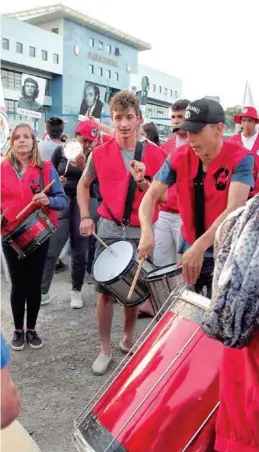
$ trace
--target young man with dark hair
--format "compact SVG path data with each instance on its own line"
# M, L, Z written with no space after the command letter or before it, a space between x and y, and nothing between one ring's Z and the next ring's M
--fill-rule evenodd
M245 204L254 181L253 176L253 155L238 143L222 139L225 117L223 108L218 102L207 99L200 99L189 104L184 115L184 120L179 128L188 133L188 143L178 148L168 156L163 166L157 174L143 200L139 210L139 215L141 226L141 237L139 247L139 258L147 257L154 249L154 241L152 227L152 214L154 206L168 187L176 185L179 202L179 209L183 223L181 230L182 237L180 251L182 255L183 277L187 284L196 286L198 292L206 285L209 297L211 290L211 275L214 267L213 252L214 239L217 228L230 212ZM228 177L224 179L224 188L218 184L215 177L220 168L224 173L228 172Z
M158 266L168 265L176 263L177 259L179 241L181 224L181 218L179 212L176 188L177 187L173 186L167 190L167 200L161 204L158 221L155 223L154 230L155 238L154 263ZM180 99L171 106L172 113L171 117L172 129L175 134L165 144L161 146L168 156L170 154L179 146L187 143L188 133L178 128L184 122L184 113L190 101L186 99Z
M46 125L46 130L49 136L50 140L46 140L39 143L39 148L41 155L42 159L45 160L50 161L53 153L56 148L62 144L61 139L64 129L64 122L61 117L54 116L52 116L47 120Z
M105 240L112 239L114 242L123 238L129 239L138 244L140 233L140 226L138 218L138 209L143 196L149 185L149 181L164 162L165 158L164 152L154 144L146 140L143 144L141 161L133 160L137 143L137 130L140 122L139 111L139 102L136 96L127 91L121 91L112 98L110 106L116 136L108 142L94 149L88 161L87 166L78 184L77 197L81 216L80 231L83 236L89 236L94 232L95 226L90 214L89 204L90 196L89 190L93 179L98 178L102 202L98 209L100 219L98 225L98 235ZM112 297L103 286L97 285L96 290L98 294L97 305L99 333L101 344L101 352L92 367L93 372L98 375L104 374L108 368L112 358L110 343L110 339L113 311L113 302ZM133 345L133 336L138 313L138 307L124 308L125 317L123 334L119 347L124 352L128 352ZM134 187L134 196L129 223L126 228L123 219L126 198L128 191L131 174L135 182ZM156 221L158 214L158 207L153 216L152 222ZM100 254L101 249L99 244L95 253Z

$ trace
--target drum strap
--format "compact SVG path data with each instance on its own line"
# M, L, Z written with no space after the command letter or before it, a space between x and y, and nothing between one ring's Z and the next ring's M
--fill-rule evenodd
M133 201L136 188L136 183L132 175L130 177L127 195L126 198L124 211L123 215L122 222L118 221L114 216L109 208L105 203L105 206L108 212L112 219L116 224L118 226L128 226L130 221L130 217L132 210ZM137 141L136 147L135 149L134 160L136 160L140 162L142 160L143 146L143 142Z
M197 174L194 180L194 193L195 205L194 214L196 238L198 238L205 233L205 206L204 183L204 179L203 164L201 160L199 160L199 165Z
M43 191L44 187L43 171L43 163L42 166L40 168L40 190Z

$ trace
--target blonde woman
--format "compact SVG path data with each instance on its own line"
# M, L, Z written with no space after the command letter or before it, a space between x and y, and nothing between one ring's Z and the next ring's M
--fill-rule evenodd
M14 128L10 140L10 148L1 164L1 209L4 217L1 226L3 241L2 246L10 274L11 282L11 304L15 328L11 346L15 350L23 350L25 342L24 324L25 302L27 306L26 340L32 349L39 349L44 345L35 328L41 301L41 280L48 248L49 240L45 241L33 251L27 254L24 259L19 259L17 253L4 238L14 231L34 210L41 209L49 217L52 223L57 224L57 215L55 211L66 208L68 202L56 171L50 162L43 162L40 157L36 138L30 125L21 123ZM27 210L25 214L17 220L16 215L33 200L31 208ZM42 193L43 186L47 186L54 178L55 182L46 194Z

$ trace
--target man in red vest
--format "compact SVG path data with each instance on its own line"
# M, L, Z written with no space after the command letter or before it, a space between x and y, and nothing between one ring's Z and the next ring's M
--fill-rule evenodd
M80 230L82 235L89 236L94 232L94 224L89 211L89 188L93 180L97 178L99 182L99 187L102 201L98 209L100 217L98 225L98 235L105 240L110 239L114 241L126 238L138 243L140 235L140 226L138 216L138 209L145 192L149 185L149 181L156 173L162 165L165 159L165 153L157 146L147 140L143 142L141 162L133 161L137 140L137 130L140 122L139 111L139 102L135 95L127 91L121 91L114 96L110 105L115 132L115 138L100 146L95 148L87 162L87 166L78 185L78 201L81 217ZM110 338L113 310L113 301L111 296L103 286L97 285L96 290L98 294L97 303L99 333L101 344L101 352L92 367L93 372L98 375L104 374L108 368L112 358L110 344ZM124 308L125 319L123 335L119 346L123 352L127 352L132 347L134 330L139 308ZM134 196L128 225L123 220L126 201L131 174L135 182ZM156 221L158 216L158 205L154 210L152 222ZM96 254L100 253L100 247L97 247Z
M197 292L207 285L207 296L210 296L211 282L209 278L213 270L213 246L215 233L219 225L228 214L240 206L244 205L254 182L253 177L253 168L254 158L248 151L236 142L226 141L222 138L225 118L224 111L218 102L208 99L199 99L189 104L185 112L185 120L180 126L181 130L188 132L189 143L179 147L176 151L169 155L160 171L156 175L140 206L139 215L142 232L139 247L139 258L146 257L151 253L154 247L153 231L151 226L152 214L155 205L169 186L176 184L179 200L179 208L183 224L181 231L182 237L180 249L182 255L183 277L187 284L196 285Z
M188 136L187 132L183 130L179 130L179 125L183 122L184 118L185 109L186 109L190 102L189 100L185 99L180 99L173 104L171 108L171 116L172 130L174 134L168 141L164 143L161 147L166 153L168 155L173 149L186 143Z
M163 266L176 263L181 225L181 218L179 212L176 188L177 187L173 186L167 191L167 198L166 202L161 203L158 221L154 224L155 246L153 260L156 266ZM186 99L180 99L173 104L171 108L172 112L171 121L172 119L173 133L175 130L176 134L160 147L166 152L167 156L178 147L186 143L188 138L187 132L178 129L184 120L184 114L186 109L190 102Z
M255 159L254 170L255 184L255 188L254 193L259 193L259 130L257 125L259 124L259 118L257 112L255 108L250 106L246 106L248 107L244 107L242 113L234 116L234 120L236 124L241 124L242 128L242 133L239 133L230 138L232 140L236 140L242 144L246 149L250 150L253 154Z

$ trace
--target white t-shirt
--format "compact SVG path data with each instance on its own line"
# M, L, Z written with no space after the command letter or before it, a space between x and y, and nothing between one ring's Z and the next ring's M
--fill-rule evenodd
M187 143L188 139L187 137L183 138L181 138L177 133L176 138L176 147L178 147Z
M256 132L253 136L248 138L244 136L244 135L242 132L241 139L242 137L242 142L244 147L249 150L253 150L252 149L256 140L258 136L259 132Z

